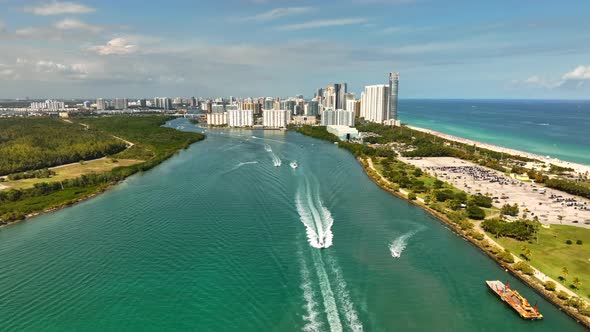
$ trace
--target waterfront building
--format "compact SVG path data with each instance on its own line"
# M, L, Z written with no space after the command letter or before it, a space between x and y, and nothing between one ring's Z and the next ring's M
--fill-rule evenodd
M227 112L227 122L230 127L250 127L254 124L253 121L253 110L231 110Z
M340 109L336 110L328 109L321 112L321 125L324 126L332 125L355 126L355 116L353 111L348 111Z
M334 84L334 102L333 107L336 109L344 109L345 107L345 96L347 92L347 83L336 83L338 84Z
M197 106L197 100L194 96L190 98L190 107L192 108L196 108Z
M388 107L389 105L389 86L385 85L373 85L369 86L366 86L362 96L360 115L363 118L368 121L379 123L389 119Z
M231 104L229 105L225 105L226 112L228 110L238 110L239 108L240 107L236 104Z
M221 113L211 113L207 114L207 121L208 125L215 126L220 126L227 125L228 123L227 118L227 114L228 113L225 112Z
M263 110L263 126L269 128L286 128L289 121L290 117L289 111L285 110Z
M297 125L316 125L318 121L316 116L310 116L304 115L302 116L293 116L291 120L291 123Z
M389 100L388 119L398 120L398 97L399 77L399 73L395 72L391 72L389 75L389 94L390 92Z
M359 134L358 129L343 125L328 125L326 129L328 132L333 134L339 138L341 140L348 140L358 138Z
M140 99L137 101L137 105L140 107L145 107L147 106L147 102L146 99Z

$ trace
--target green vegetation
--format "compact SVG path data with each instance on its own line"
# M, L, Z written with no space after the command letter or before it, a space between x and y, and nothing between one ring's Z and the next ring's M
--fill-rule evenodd
M497 238L504 237L510 237L522 241L526 241L534 239L540 227L538 222L527 220L520 220L512 222L508 222L501 219L494 218L483 221L481 225L484 230L492 234Z
M395 157L396 153L389 149L375 149L368 146L356 143L352 143L344 141L340 141L338 137L328 132L327 131L325 126L313 126L305 125L295 129L300 133L312 137L332 142L338 142L339 147L347 150L357 157L364 156Z
M92 128L88 130L81 126L55 119L43 118L36 119L26 118L5 118L0 120L0 171L0 175L4 175L49 167L86 160L94 159L120 152L126 148L126 144L108 134Z
M20 173L14 173L7 176L8 180L12 181L24 179L29 179L33 178L40 179L49 178L54 175L57 174L52 170L50 170L46 168L38 170L24 172Z
M517 203L513 204L515 205L505 204L503 205L501 209L501 214L504 215L514 216L518 216L519 212L519 208Z
M545 182L545 184L547 187L555 189L566 192L570 194L581 196L586 198L590 198L590 187L582 182L578 182L573 180L565 179L550 179Z
M152 157L144 162L127 166L118 166L109 171L84 175L76 178L60 181L35 183L33 188L0 191L0 220L4 223L21 219L28 214L59 206L71 204L82 198L98 192L119 181L135 173L149 170L171 156L177 151L187 147L193 143L204 139L203 135L196 133L182 132L169 128L160 127L171 118L156 116L134 117L120 117L86 118L77 119L80 122L88 125L95 131L107 136L114 135L135 143L138 148L131 152L126 151L122 154L137 156L145 156L149 153Z
M529 249L531 254L529 264L535 267L555 280L560 280L567 288L573 285L574 278L578 278L580 284L576 291L582 296L587 297L590 293L590 288L588 285L590 278L590 269L588 268L590 256L590 246L584 245L566 245L566 239L578 239L584 243L590 242L590 230L583 228L573 226L559 225L551 225L550 229L541 227L536 235L537 240L525 241L520 241L514 238L506 237L501 237L496 240L499 244L509 249L514 252L521 252L524 244Z

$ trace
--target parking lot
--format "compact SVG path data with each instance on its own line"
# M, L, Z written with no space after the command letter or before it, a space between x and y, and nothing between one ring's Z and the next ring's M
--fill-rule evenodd
M525 182L513 179L497 171L455 158L445 157L435 158L399 158L403 161L419 167L424 171L473 195L480 194L493 196L493 205L500 208L506 203L511 204L518 203L520 210L520 216L527 209L528 218L532 220L536 215L543 224L562 224L590 228L590 200L585 199L559 191L551 189L529 182Z

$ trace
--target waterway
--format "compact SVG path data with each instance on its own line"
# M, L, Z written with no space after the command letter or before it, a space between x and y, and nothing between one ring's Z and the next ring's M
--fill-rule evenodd
M582 331L582 327L501 269L487 257L422 210L388 194L371 182L351 154L334 145L290 132L268 131L210 130L205 141L197 143L147 173L134 176L104 194L70 208L0 229L0 330L5 331L174 331L557 331ZM524 322L486 288L485 279L507 280L540 308L546 319L539 322ZM169 125L187 130L199 130L182 118ZM298 161L298 169L289 168L290 161Z

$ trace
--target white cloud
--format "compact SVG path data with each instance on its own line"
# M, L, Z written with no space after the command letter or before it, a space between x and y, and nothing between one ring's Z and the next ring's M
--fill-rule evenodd
M539 87L549 89L577 89L583 87L587 81L590 81L590 66L585 66L581 65L572 70L562 75L561 79L556 79L550 80L537 75L534 75L522 81L514 81L513 84L519 86Z
M46 16L52 15L71 14L82 14L94 12L95 10L94 8L81 4L73 2L65 2L53 1L51 2L47 2L25 7L24 11L35 15Z
M1 20L0 21L0 33L4 32L6 31L6 27L5 23Z
M92 25L84 22L77 19L66 18L58 22L54 25L56 29L63 30L81 30L88 31L96 33L102 31L102 27Z
M574 70L567 73L563 75L562 79L565 81L566 80L590 80L590 66L584 66L583 65L576 67Z
M286 25L279 27L279 30L289 31L309 29L338 26L359 24L367 21L367 18L343 18L341 19L331 19L315 20L306 22Z
M248 17L244 18L243 21L252 21L263 22L275 20L284 17L304 14L312 11L313 9L310 7L286 7L284 8L277 8Z
M101 55L126 55L131 54L137 52L139 48L137 44L132 43L131 41L124 37L119 37L113 39L109 41L104 45L99 45L91 47L90 50L95 52Z

